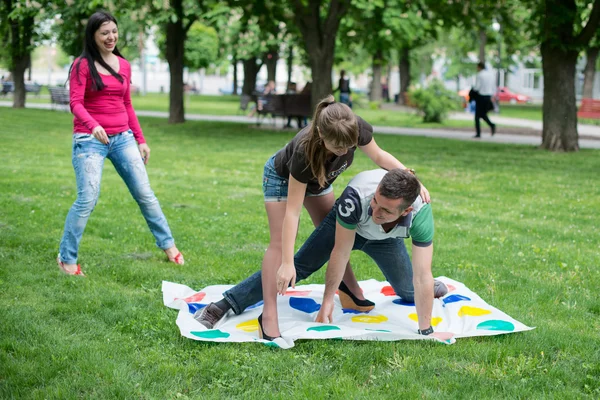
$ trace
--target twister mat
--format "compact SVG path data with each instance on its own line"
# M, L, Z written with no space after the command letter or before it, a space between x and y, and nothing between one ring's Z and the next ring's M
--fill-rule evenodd
M391 286L386 282L368 280L359 282L366 298L376 303L376 307L368 313L362 313L352 310L342 309L337 295L335 299L335 309L332 324L322 324L314 322L318 312L324 289L324 284L302 285L288 291L285 296L278 296L279 327L285 340L311 339L378 340L383 341L404 340L427 340L432 338L417 334L417 317L415 305L396 296ZM231 310L213 329L209 330L192 318L195 311L221 299L222 293L232 285L217 285L207 287L198 292L184 285L163 281L162 288L164 306L179 310L176 322L183 336L195 340L218 342L255 342L271 344L258 338L258 317L262 311L262 301L250 307L238 317ZM438 277L448 286L449 292L443 297L433 301L432 325L436 331L446 331L454 333L454 339L446 343L453 343L459 338L505 334L535 329L525 325L490 305L461 283L445 277Z

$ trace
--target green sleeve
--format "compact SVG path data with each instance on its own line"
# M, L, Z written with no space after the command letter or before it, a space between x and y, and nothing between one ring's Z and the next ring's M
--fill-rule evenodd
M413 243L418 244L428 245L432 243L434 234L434 223L431 206L430 204L425 204L418 212L413 221L410 230L410 235L412 238Z

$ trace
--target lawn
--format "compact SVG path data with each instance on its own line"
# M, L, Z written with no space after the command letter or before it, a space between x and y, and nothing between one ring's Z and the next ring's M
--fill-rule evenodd
M379 109L373 110L368 108L368 102L365 97L364 101L358 102L365 105L361 108L354 108L355 112L374 125L386 126L420 128L473 128L473 121L451 120L447 119L440 124L432 123L423 123L420 116L393 109ZM185 112L190 114L213 115L244 115L248 113L239 110L240 96L226 95L214 96L185 94ZM168 94L149 93L144 96L140 95L133 95L133 106L138 110L169 112L169 101ZM500 116L540 121L542 120L542 105L534 104L520 105L502 104ZM46 88L43 87L39 97L29 95L26 102L37 103L49 103L49 95ZM600 125L600 120L582 119L578 122L584 124ZM496 114L491 113L490 116L492 120Z
M77 195L71 161L71 115L58 112L0 108L3 157L0 183L0 398L188 399L279 398L343 399L382 398L600 398L600 329L598 213L598 151L584 150L577 153L550 153L531 147L405 136L376 136L377 143L413 169L432 193L436 227L434 272L463 282L487 302L536 330L517 334L461 339L451 346L420 341L379 342L325 341L298 341L295 348L287 352L256 344L221 344L198 342L181 337L175 322L177 312L162 306L161 280L174 281L197 289L216 284L234 284L258 269L269 237L261 190L262 167L266 159L288 141L294 132L265 131L237 124L188 122L182 125L168 125L164 119L140 119L153 154L148 167L151 182L186 260L186 266L171 265L157 248L136 206L108 160L105 165L101 195L81 243L80 259L87 278L63 276L54 262L67 211ZM376 265L361 254L351 256L358 279L383 278ZM334 185L338 195L352 175L375 166L362 154ZM308 215L302 214L298 245L312 232ZM320 271L308 283L322 283L325 275Z

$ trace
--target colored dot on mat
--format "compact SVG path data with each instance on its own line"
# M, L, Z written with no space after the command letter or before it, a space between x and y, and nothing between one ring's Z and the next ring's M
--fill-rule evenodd
M433 317L431 320L431 325L434 327L438 325L439 323L443 321L444 320L440 317ZM416 313L412 313L407 317L412 320L416 322L418 322L418 316Z
M289 304L292 308L309 314L320 310L321 305L311 298L290 297Z
M491 314L491 311L475 307L465 306L463 306L458 312L458 316L462 317L463 316L479 316L489 314Z
M386 296L396 296L396 294L394 290L391 286L387 285L389 286L385 286L381 289L381 293Z
M454 294L455 295L451 295L443 299L443 302L446 304L462 301L468 301L472 300L468 297L460 295Z
M310 294L311 292L311 290L298 291L294 290L288 290L285 295L288 296L306 296Z
M351 317L352 322L361 323L369 323L374 324L381 323L389 320L388 319L387 317L383 315L372 316L366 315L360 315L362 316Z
M366 331L384 332L386 332L390 333L393 332L389 330L377 329L371 329L365 328Z
M449 292L455 291L456 289L456 287L455 286L450 284L446 284L447 287Z
M253 305L246 308L247 310L256 308L262 306L264 304L263 300L262 300L258 302Z
M246 321L237 325L236 324L236 328L245 332L253 332L258 330L258 322L257 318L252 320Z
M363 312L358 310L352 309L342 309L343 313L346 314L366 314L370 312L371 311Z
M193 314L194 313L198 310L199 310L207 306L207 304L195 303L188 303L188 308L189 312Z
M184 299L187 303L198 302L202 301L206 295L207 294L203 292L199 292L185 298Z
M330 325L322 325L320 326L314 326L307 329L307 331L316 331L321 332L326 331L337 330L341 330L339 327Z
M212 339L227 338L231 335L229 333L220 331L221 330L215 329L217 330L197 331L191 331L192 334L198 337L206 339Z
M508 321L498 320L490 320L479 323L477 326L477 329L485 330L502 331L514 331L515 327L514 324Z
M397 299L395 299L394 298L393 303L396 304L404 306L415 306L415 303L413 302L409 302L401 298Z

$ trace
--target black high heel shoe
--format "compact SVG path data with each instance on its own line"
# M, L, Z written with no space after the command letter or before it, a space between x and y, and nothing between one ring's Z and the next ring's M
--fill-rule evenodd
M362 300L358 299L348 288L342 280L339 286L338 295L343 308L356 310L362 312L369 312L375 307L375 303L374 303L366 299Z
M281 338L281 336L273 337L270 336L265 333L264 330L262 322L262 312L258 318L259 330L259 338L270 341L274 341L276 339Z

